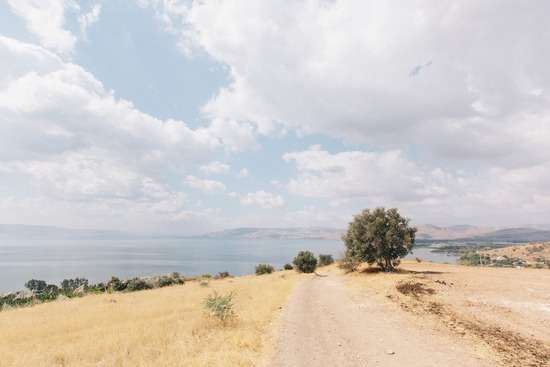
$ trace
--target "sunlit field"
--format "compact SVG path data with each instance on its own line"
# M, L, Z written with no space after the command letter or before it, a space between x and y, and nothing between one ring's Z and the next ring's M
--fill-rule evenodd
M132 293L118 293L86 296L82 298L61 300L32 307L0 312L0 328L2 335L0 346L0 366L163 366L248 366L257 365L270 346L270 334L271 326L291 291L300 279L300 275L291 270L267 275L214 280L208 282L192 281L183 285ZM204 307L204 299L215 291L221 294L235 292L235 311L238 317L236 321L225 326L209 316Z

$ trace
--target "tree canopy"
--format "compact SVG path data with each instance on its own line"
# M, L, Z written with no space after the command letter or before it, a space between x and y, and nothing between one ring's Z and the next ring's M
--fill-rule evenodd
M396 208L387 209L380 207L373 210L366 209L354 217L353 221L349 225L347 231L342 238L346 247L345 256L347 261L354 262L366 262L370 265L376 262L379 267L386 271L393 271L399 263L401 258L407 255L414 248L416 228L409 226L409 219L401 216Z

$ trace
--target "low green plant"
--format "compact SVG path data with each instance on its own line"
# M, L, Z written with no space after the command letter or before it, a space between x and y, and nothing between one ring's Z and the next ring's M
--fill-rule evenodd
M153 288L144 280L139 278L134 278L129 280L128 279L127 285L125 291L130 292L144 290Z
M122 281L118 278L113 276L109 282L107 284L107 288L111 291L120 292L118 291L123 291L126 289L127 285L127 283Z
M225 271L221 272L220 272L214 277L217 279L221 279L230 277L230 276L229 272Z
M256 276L257 275L270 274L274 272L274 267L268 264L258 264L255 269Z
M334 263L334 260L332 255L328 254L319 254L319 260L318 262L319 266L326 266Z
M204 302L205 307L211 316L216 318L224 324L234 320L237 316L234 310L234 305L233 301L234 297L234 293L232 292L226 295L220 295L216 292L207 296Z
M293 268L294 267L290 264L288 263L284 265L283 269L286 270L292 270Z
M296 257L294 258L293 263L295 267L299 272L308 273L313 273L317 266L317 260L313 253L309 251L300 251Z

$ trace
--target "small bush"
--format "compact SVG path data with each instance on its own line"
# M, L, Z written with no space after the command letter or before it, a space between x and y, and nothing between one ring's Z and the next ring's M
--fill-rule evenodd
M45 289L41 291L36 293L36 298L42 301L47 301L54 300L58 297L59 293L59 289L56 285L48 284Z
M25 287L30 290L30 291L35 293L40 292L46 289L47 285L46 281L40 280L32 279L25 283Z
M328 254L320 254L319 257L319 266L326 266L334 263L334 259L333 259L332 255Z
M258 264L255 269L256 276L257 275L270 274L274 272L274 267L268 264Z
M161 287L165 287L173 285L177 283L176 279L166 276L161 276L158 281L158 286Z
M207 273L200 276L203 278L207 278L206 279L212 278L212 275Z
M407 295L411 295L417 297L423 294L427 294L431 295L435 293L434 289L426 287L426 285L422 283L411 281L401 282L396 285L396 289L401 293Z
M220 320L224 324L235 319L236 318L236 314L233 308L234 306L233 301L234 293L232 292L224 296L218 294L215 292L206 298L204 304L206 309L209 311L210 315Z
M81 295L83 291L85 293L88 289L88 285L89 283L87 279L83 278L76 278L74 279L64 279L61 283L61 287L63 294L69 297L70 297L74 296L77 289L82 290Z
M285 264L283 269L286 270L292 270L293 268L294 267L290 264L289 263Z
M142 290L150 289L152 288L145 280L138 278L134 278L130 280L129 279L125 290L129 292L139 291Z
M309 251L300 251L294 259L293 263L298 271L305 273L310 273L314 272L317 266L317 260L313 253Z
M220 272L214 277L217 279L221 279L230 277L230 276L229 272L225 271L224 272Z
M123 291L126 289L127 285L127 283L122 281L118 278L113 276L109 282L107 284L107 288L111 291L117 291L115 292Z

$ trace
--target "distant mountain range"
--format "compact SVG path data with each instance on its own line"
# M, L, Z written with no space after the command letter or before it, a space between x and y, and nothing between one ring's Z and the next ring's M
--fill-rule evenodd
M469 225L459 225L443 227L428 224L426 225L418 225L417 240L459 240L486 241L519 242L544 241L550 241L550 226L538 226L496 229L488 227L481 227ZM41 239L54 240L103 240L149 238L185 238L185 236L163 236L153 235L147 236L107 230L96 230L70 229L58 227L29 225L12 225L0 224L0 239L18 239L37 240ZM345 229L320 227L295 227L291 228L238 228L209 233L199 236L187 237L191 238L232 239L247 239L298 240L309 239L340 240L345 231Z
M341 229L318 227L298 227L294 228L239 228L209 233L199 237L208 238L220 238L243 239L283 239L287 240L298 239L329 239L339 240L344 232L345 230Z

